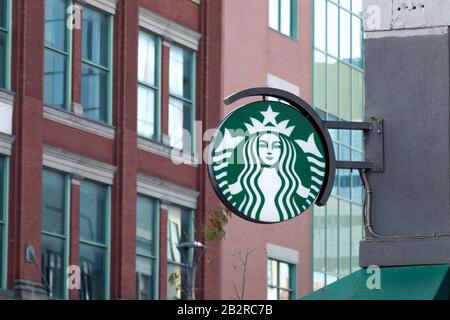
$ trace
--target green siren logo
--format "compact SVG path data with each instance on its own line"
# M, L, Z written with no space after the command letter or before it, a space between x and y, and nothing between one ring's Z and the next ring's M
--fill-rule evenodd
M326 162L323 141L318 131L303 113L287 104L273 101L261 101L244 106L231 113L220 125L212 145L209 172L212 183L217 194L224 204L234 212L245 219L260 223L276 223L294 218L309 208L317 198L324 182L326 171Z

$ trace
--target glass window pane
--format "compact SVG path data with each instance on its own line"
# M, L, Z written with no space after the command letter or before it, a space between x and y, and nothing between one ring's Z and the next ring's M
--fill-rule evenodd
M327 34L327 52L333 56L338 57L339 52L338 51L339 38L338 17L338 7L332 3L328 1L328 17L327 21L328 25Z
M363 121L364 96L364 78L363 73L352 69L352 121Z
M65 55L57 53L49 49L45 49L44 76L44 103L49 106L64 107L65 103L66 91L66 66L67 58Z
M49 296L60 299L64 299L64 281L66 280L65 259L64 239L62 239L45 235L42 235L41 249L42 251L42 271L46 279L51 292L49 292Z
M169 127L170 145L175 148L179 149L183 149L183 109L183 102L179 100L175 99L170 99L169 104Z
M141 196L138 196L137 203L137 227L136 231L137 243L137 254L147 256L155 256L155 223L156 211L155 213L156 206L155 201L149 198Z
M138 53L139 57L138 59L139 63L138 72L138 77L139 81L144 82L150 85L156 86L156 39L151 35L145 32L141 31L139 33L139 44Z
M0 30L0 82L0 88L5 88L6 86L6 60L8 47L7 44L8 40L8 35L7 33Z
M350 203L341 199L339 202L339 277L343 277L350 274L351 252L351 208Z
M339 130L339 141L340 143L345 145L346 146L350 146L351 142L351 130Z
M108 72L105 71L87 64L83 64L82 69L82 95L83 115L87 118L98 121L107 122L108 90Z
M7 14L8 16L7 7L7 0L0 0L0 27L6 29L7 27Z
M167 242L168 246L167 251L167 259L172 262L181 263L185 262L186 257L182 257L177 247L179 243L185 242L193 239L193 232L192 227L193 219L191 211L187 210L178 207L170 206L168 212L167 235Z
M44 170L43 173L42 200L42 230L54 234L65 235L65 225L66 195L65 176L61 174L52 171Z
M362 0L353 0L352 3L352 11L357 14L360 15L362 15Z
M350 199L351 194L350 190L351 186L351 177L350 170L347 170L339 169L339 195L344 198ZM341 146L341 150L347 148Z
M5 225L4 226L5 216L5 212L3 212L5 197L5 184L4 186L5 172L6 168L5 167L5 161L3 157L0 157L0 288L4 287L4 284L2 282L3 269L5 264L3 260L4 235L4 231Z
M80 300L101 300L106 298L105 286L107 281L106 266L106 249L96 247L90 245L80 244L80 258L81 280Z
M327 71L326 57L325 55L315 50L314 55L314 104L316 108L326 109L326 100L327 96L326 87L326 69Z
M190 100L192 99L192 90L193 86L192 71L192 52L176 46L171 46L170 51L170 64L169 68L170 70L169 79L170 77L169 84L170 94L176 95L184 98Z
M362 24L361 19L354 16L352 18L352 64L360 68L364 67L363 66L362 51Z
M291 295L292 294L288 291L284 290L280 290L280 298L278 299L283 300L289 300Z
M67 17L66 13L68 5L67 0L45 0L45 45L54 48L58 49L62 51L66 51L66 45L67 41L66 38L67 33L66 22Z
M362 239L363 226L362 211L362 206L354 204L352 204L351 214L352 224L352 238L351 251L352 255L351 260L351 271L353 272L359 269L359 243Z
M362 204L363 202L363 191L361 179L359 174L357 171L353 171L352 174L352 201L357 202L355 203ZM363 159L359 160L360 161Z
M338 115L338 109L339 101L338 97L339 91L339 66L338 61L330 57L328 57L327 62L327 112L328 112L334 115Z
M267 299L270 300L278 300L278 289L274 288L270 288L269 286L268 291L268 295Z
M313 291L319 290L325 286L325 274L322 272L320 272L314 271L313 276Z
M180 266L168 263L167 268L167 299L170 300L180 300L182 297L181 289L182 285L181 284L183 280L182 277L182 271ZM177 281L173 282L169 280L171 276L172 275L177 275Z
M351 120L351 68L343 63L340 63L340 91L339 95L340 103L340 115L343 119L347 120Z
M326 51L326 0L315 0L314 3L315 4L314 11L314 42L315 48L322 49L320 50Z
M337 276L338 270L338 246L339 242L338 235L338 201L335 197L330 197L326 207L327 238L326 253L327 260L326 264L327 268L327 273L332 275Z
M279 262L280 271L279 278L280 282L279 283L279 287L286 289L291 289L290 278L290 266L286 263Z
M279 28L279 5L278 7L279 1L277 0L269 0L269 27L273 29L278 30Z
M281 14L281 21L280 32L286 35L291 36L291 0L281 0L281 8L280 6Z
M4 181L5 177L5 169L6 171L5 162L5 158L0 156L0 222L3 222L5 217L4 216L4 212L3 212L5 196L4 197L5 189ZM2 240L1 236L0 238L0 242Z
M270 269L271 271L271 275L270 279L271 279L270 285L273 286L277 286L279 285L278 278L279 271L278 266L278 262L275 260L271 260L271 259L269 260L271 265Z
M169 127L170 145L173 147L178 149L191 150L192 130L192 110L191 112L192 105L177 99L171 98L169 101Z
M345 8L351 10L351 0L340 0L340 5ZM356 1L358 0L354 0Z
M154 264L152 259L136 256L136 278L137 300L150 300L156 298L154 290L154 280L155 282L154 273Z
M82 33L83 31L82 58L91 62L105 67L109 67L108 59L109 53L109 17L108 15L91 9L87 7L83 7L83 20Z
M340 10L340 59L346 62L351 63L351 14L344 10Z
M321 272L325 272L325 262L326 240L326 226L325 207L314 206L313 213L313 248L313 261L314 269Z
M1 222L0 224L0 275L3 275L3 269L5 264L3 260L3 249L4 231L4 226ZM2 288L5 286L2 281L2 277L0 277L0 288Z
M138 124L137 128L139 136L144 137L150 139L155 139L156 125L156 92L152 89L139 84L138 89Z
M99 243L100 244L106 244L106 231L107 187L87 181L83 181L81 185L80 208L80 235L82 240Z
M359 130L354 130L351 132L352 146L352 147L359 150L363 150L363 132Z

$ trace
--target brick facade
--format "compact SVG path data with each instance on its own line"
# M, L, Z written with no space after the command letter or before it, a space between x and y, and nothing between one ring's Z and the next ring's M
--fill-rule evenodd
M198 231L207 219L208 214L220 204L209 182L206 164L192 165L176 165L167 157L139 148L136 121L139 8L144 8L201 35L196 58L196 121L202 121L203 130L216 127L221 118L229 111L222 108L222 99L234 91L266 83L244 76L237 81L223 79L233 72L238 72L241 65L234 63L240 56L228 50L240 44L223 37L231 26L224 27L224 20L230 18L230 7L226 7L223 0L202 0L199 4L191 0L117 0L114 18L112 122L113 139L44 117L43 86L44 36L44 0L13 0L12 89L15 95L13 126L15 141L11 158L9 227L8 288L12 289L17 279L40 283L40 274L35 265L25 262L25 246L30 244L36 248L36 262L40 267L41 219L41 181L44 146L52 146L88 159L99 161L115 168L112 184L111 213L111 248L110 299L134 299L136 295L135 259L137 178L140 173L199 193L195 218ZM253 235L249 243L262 248L267 243L281 244L301 251L301 271L299 288L303 294L310 290L309 277L310 216L306 216L281 227L275 233L275 227L256 227L235 218L229 227L227 239L221 242L206 241L200 231L196 233L197 240L206 243L207 248L200 264L197 279L197 299L233 298L228 277L233 273L230 252L237 246L247 240L244 230L251 230ZM287 43L287 48L296 54L300 52L305 56L296 62L297 57L290 53L288 61L282 64L282 76L289 74L289 61L293 61L297 72L304 72L303 76L291 78L310 99L311 91L311 26L300 17L302 44ZM71 180L70 235L70 264L79 264L80 198L80 181L83 177L74 176ZM169 93L168 89L170 44L172 39L166 39L162 34L161 77L161 133L164 138L168 133ZM165 300L167 289L167 206L162 202L160 213L159 284L159 298ZM71 101L78 105L81 101L81 54L82 34L80 30L73 30ZM266 294L266 255L262 250L252 265L248 298L264 298ZM279 64L281 53L276 51L269 58ZM70 291L69 299L78 299L78 292ZM301 10L311 10L310 6L302 5ZM259 70L258 75L266 75L267 70ZM203 141L202 151L209 142ZM232 62L225 64L230 57Z

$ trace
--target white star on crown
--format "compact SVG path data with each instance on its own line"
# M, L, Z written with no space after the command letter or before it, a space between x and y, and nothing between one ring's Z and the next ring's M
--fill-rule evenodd
M244 123L250 135L251 134L267 131L276 132L283 134L287 136L290 136L292 132L295 127L294 126L288 127L289 123L289 120L286 120L279 123L276 122L276 117L280 114L273 111L270 105L267 110L260 113L264 116L263 123L254 118L250 118L252 124Z

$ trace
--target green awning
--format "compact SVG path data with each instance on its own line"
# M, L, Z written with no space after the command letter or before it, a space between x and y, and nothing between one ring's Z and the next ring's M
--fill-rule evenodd
M303 300L448 300L450 297L450 265L428 265L426 266L416 266L386 267L380 268L380 279L381 289L376 289L370 290L367 285L368 279L373 284L373 273L366 269L362 269L331 284L305 297L301 298Z

